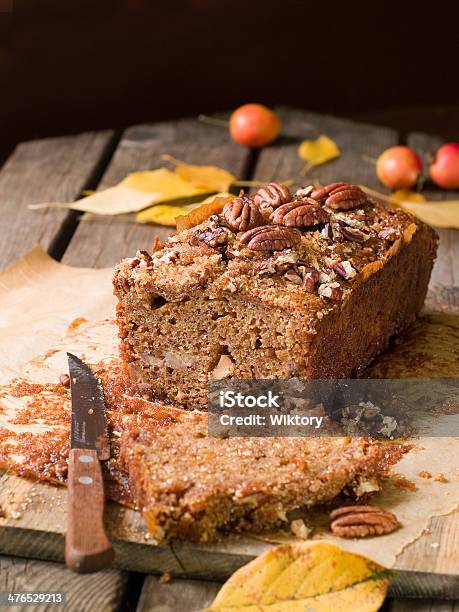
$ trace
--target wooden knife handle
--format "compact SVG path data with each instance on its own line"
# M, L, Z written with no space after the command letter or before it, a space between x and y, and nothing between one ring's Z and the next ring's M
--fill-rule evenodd
M89 573L98 571L110 566L114 557L114 551L104 529L104 487L101 467L96 451L92 450L71 449L69 458L68 475L68 516L65 549L66 566L79 573Z

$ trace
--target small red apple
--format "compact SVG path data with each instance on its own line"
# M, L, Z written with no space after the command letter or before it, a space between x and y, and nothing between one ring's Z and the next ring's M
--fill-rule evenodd
M431 178L436 185L445 189L455 189L459 188L459 143L450 143L442 146L437 150L434 162L429 169Z
M279 133L281 125L279 118L272 110L263 105L254 103L242 105L232 113L229 122L229 128L231 136L237 143L253 148L259 148L271 142L276 139Z
M408 189L414 186L417 182L422 171L422 161L415 151L406 146L394 146L384 151L378 158L376 164L376 172L379 180L386 186L392 189Z

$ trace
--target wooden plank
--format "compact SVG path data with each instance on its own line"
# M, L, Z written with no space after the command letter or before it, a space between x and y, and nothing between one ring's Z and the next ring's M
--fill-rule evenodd
M72 136L39 140L23 143L19 145L0 171L0 196L1 218L0 249L0 267L5 268L38 243L48 250L70 214L68 211L50 208L36 211L28 210L26 205L46 201L71 201L77 198L83 189L87 187L94 172L110 147L113 131L87 133Z
M108 570L90 575L77 575L59 564L48 562L29 561L25 559L0 557L0 591L5 592L39 591L44 592L63 592L65 596L65 611L70 612L90 612L94 610L101 612L110 612L119 609L119 601L126 584L126 574L113 570ZM30 606L36 612L44 612L55 607L43 604ZM1 606L2 611L11 612L25 608L22 606Z
M248 151L233 142L225 130L200 123L195 117L179 121L131 127L124 133L111 163L106 172L100 185L101 189L114 185L132 171L157 168L165 163L160 160L162 154L169 154L190 163L217 165L230 171L239 178L243 177L248 158ZM171 229L141 225L112 218L100 218L100 220L80 223L64 256L63 261L68 264L77 266L98 267L113 266L124 256L131 256L139 249L150 249L154 234L158 234L164 237L170 233Z
M454 314L459 314L459 270L457 264L459 260L459 230L447 229L437 229L440 236L438 255L434 268L426 304L428 309L445 311ZM420 133L413 133L408 136L407 144L415 149L423 158L426 168L428 168L429 162L438 147L444 143L443 139L431 135ZM423 193L427 199L443 200L454 199L459 199L459 191L447 191L436 188L433 184L427 183L423 189Z
M170 582L164 582L159 578L155 576L146 577L138 605L135 612L174 612L176 611L197 612L208 608L214 599L222 584L217 582L178 579L174 579Z
M0 171L0 204L2 208L2 221L0 239L0 267L6 267L39 242L45 249L62 248L56 240L66 230L70 231L74 213L56 209L33 211L27 209L27 205L44 201L71 201L78 197L83 189L91 186L105 160L110 154L114 131L97 132L73 136L32 141L20 144ZM0 562L0 590L13 587L17 589L52 589L59 585L71 585L67 588L68 598L67 610L88 610L96 608L103 610L117 609L117 600L126 581L127 574L114 570L104 573L99 580L95 577L76 577L60 565L33 561L9 560L3 558Z
M459 601L449 600L436 600L401 599L397 600L386 602L385 610L389 612L457 612L459 605Z
M285 136L281 142L261 152L255 176L260 179L283 179L294 177L298 185L316 179L325 182L338 178L377 186L373 166L363 159L363 154L373 158L383 149L395 143L397 136L392 130L359 125L347 121L283 109ZM109 511L111 527L117 553L117 566L145 572L170 572L174 575L223 579L262 551L269 545L247 538L228 538L223 542L211 545L195 545L184 542L158 548L146 540L143 523L138 515L111 505ZM248 157L245 151L228 142L231 152L227 163L221 156L221 141L226 142L226 135L208 126L199 126L192 120L182 122L182 128L169 124L154 126L140 126L127 131L102 184L109 185L116 182L131 170L155 167L160 153L168 153L192 162L216 163L229 169L239 176L243 176ZM142 246L148 246L154 229L107 220L99 223L83 223L78 227L65 261L74 265L112 265L120 257ZM5 528L0 531L0 550L61 560L65 515L61 524L50 525L47 514L56 513L56 507L65 507L65 490L52 489L53 494L47 494L42 512L31 512L18 519L0 519ZM436 574L435 558L427 554L430 574L421 570L400 572L393 587L395 593L422 593L426 595L452 595L458 588L457 576L452 574L447 566L443 567L444 574ZM303 163L297 157L298 139L314 135L315 131L327 133L336 140L343 150L343 158L315 170L305 181L298 176ZM202 127L213 132L215 140L204 146L204 138L197 135ZM417 561L425 568L423 551L416 554ZM24 497L25 501L30 491L23 483Z

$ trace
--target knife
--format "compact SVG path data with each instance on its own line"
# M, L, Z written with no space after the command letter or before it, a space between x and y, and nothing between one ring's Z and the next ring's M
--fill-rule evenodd
M66 566L79 573L89 573L101 570L111 565L114 557L114 551L104 529L104 505L105 498L101 462L110 459L110 448L106 421L104 393L100 380L87 365L71 353L67 353L69 368L72 406L70 448L68 471L68 518L65 548Z

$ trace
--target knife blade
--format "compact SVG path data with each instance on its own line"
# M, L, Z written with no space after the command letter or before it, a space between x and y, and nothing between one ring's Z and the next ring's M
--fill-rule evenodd
M73 354L67 352L69 367L72 409L68 474L68 514L65 547L65 557L67 566L78 573L89 573L101 570L111 565L114 557L113 548L106 534L104 526L104 509L105 501L103 477L100 461L110 459L110 450L105 409L105 402L103 390L100 380L86 364Z
M110 451L105 410L105 400L102 385L99 379L85 363L73 354L67 352L69 367L71 392L72 410L71 433L71 448L84 449L93 449L97 451L99 460L108 460L110 456Z

